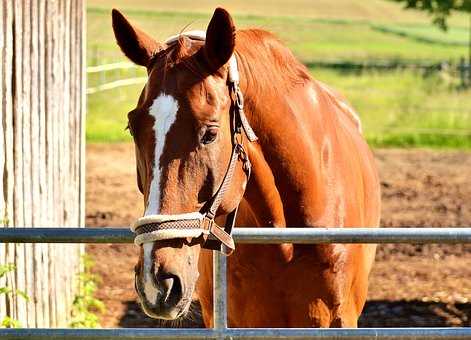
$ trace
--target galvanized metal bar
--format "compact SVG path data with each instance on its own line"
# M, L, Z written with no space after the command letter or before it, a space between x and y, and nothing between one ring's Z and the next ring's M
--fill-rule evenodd
M316 243L413 243L471 243L471 228L240 228L235 230L235 240L240 243Z
M214 251L213 254L213 328L219 331L223 331L227 329L227 261L226 256L219 252Z
M471 243L471 227L461 228L234 228L234 237L237 243L257 243L261 244L296 243L316 244L321 243L443 243L458 244ZM7 243L133 243L134 234L127 228L0 228L0 242Z
M351 340L368 339L433 339L462 340L471 338L471 328L396 328L330 329L295 328L291 329L269 328L254 329L250 328L230 328L223 331L212 329L172 329L133 328L129 329L0 329L0 339L8 339L15 340L19 339L38 340L66 339L73 340L111 340L115 339L126 340L153 340L157 338L172 339L193 339L226 337L239 338L257 338L261 339L284 338L308 338L325 340L330 339L347 339Z
M0 228L0 242L5 243L132 243L134 238L133 233L127 228L41 228Z
M215 252L213 260L214 280L214 329L39 329L8 329L0 330L0 339L56 339L60 338L83 339L151 339L158 337L178 339L211 338L277 338L281 337L327 339L335 338L346 339L471 339L471 328L402 328L338 329L227 329L227 323L226 286L227 275L226 258L221 254ZM235 228L235 240L240 243L283 243L287 242L300 243L463 243L471 243L471 228L388 228L380 229L358 228L288 228L284 229L262 228ZM120 228L67 229L57 228L0 228L0 242L51 242L64 243L131 243L134 235L128 230Z

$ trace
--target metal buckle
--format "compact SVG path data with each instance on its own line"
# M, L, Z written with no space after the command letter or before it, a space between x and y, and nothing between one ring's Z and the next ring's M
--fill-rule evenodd
M209 217L205 216L201 221L201 228L205 230L208 230L210 234L214 223L214 218Z
M241 111L244 109L244 98L241 91L239 86L237 85L239 84L234 84L235 98L235 104L237 108Z

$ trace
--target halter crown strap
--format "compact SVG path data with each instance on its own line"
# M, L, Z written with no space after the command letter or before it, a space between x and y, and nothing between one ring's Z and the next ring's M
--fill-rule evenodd
M203 236L205 240L203 247L221 251L227 255L231 254L235 248L235 244L231 235L237 212L237 208L227 216L224 229L217 225L215 221L216 214L226 192L229 188L234 174L236 163L240 160L243 164L243 168L248 180L250 176L251 165L242 143L241 132L242 128L250 142L256 141L257 137L250 125L245 114L243 95L239 86L240 77L236 58L233 54L229 61L228 79L230 92L233 99L233 109L231 113L232 123L233 146L230 161L222 182L215 194L200 212L187 213L174 215L150 215L139 218L130 229L136 234L135 242L138 246L144 243L176 238L197 237ZM196 37L200 40L204 40L204 34L191 32L190 37ZM166 43L174 43L179 37L171 37Z

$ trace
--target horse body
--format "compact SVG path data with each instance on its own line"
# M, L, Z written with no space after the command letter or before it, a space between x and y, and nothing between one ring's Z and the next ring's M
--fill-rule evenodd
M219 220L240 202L236 226L285 228L294 227L377 227L379 223L380 201L378 176L372 155L361 133L361 126L356 115L343 98L325 85L311 78L306 68L295 59L291 52L269 33L258 30L244 30L235 32L229 14L217 9L208 29L207 44L219 43L210 48L200 41L185 39L180 43L185 49L185 65L193 58L206 58L202 65L212 64L207 55L223 56L220 65L202 80L169 80L165 93L175 93L179 105L185 108L199 122L209 120L203 115L228 106L223 80L225 73L220 68L228 59L226 55L235 53L240 69L241 89L244 94L246 114L259 139L256 143L245 142L244 146L252 164L252 174L248 183L244 182L241 170L235 175L228 198L221 204ZM375 245L352 244L306 245L283 244L279 245L238 245L228 264L229 326L234 327L355 327L367 296L368 276L374 259ZM192 211L195 204L185 197L209 197L224 174L216 167L209 171L206 164L214 164L216 156L208 149L200 147L194 153L190 133L182 134L184 117L180 111L167 137L159 165L167 170L161 185L161 211L168 213ZM161 286L160 291L167 289L167 296L178 295L174 283L177 278L181 281L179 290L187 289L186 299L197 276L189 274L197 260L199 275L197 290L206 327L212 325L212 252L183 240L179 246L164 244L149 247L148 255L155 263L156 280L147 289ZM147 63L160 46L119 16L113 16L113 22L118 41L125 54L137 63L148 67L150 79L132 116L137 152L139 186L149 202L152 161L149 149L153 149L149 126L152 122L145 112L158 95L156 87L164 87L151 77L160 71ZM219 134L227 137L217 145L220 164L227 164L230 142L225 132L230 124L223 114ZM142 251L135 280L140 298L149 300L147 293L139 290L147 257ZM163 314L148 300L145 305L155 317ZM180 138L181 148L168 144L170 135ZM206 177L195 176L204 164ZM137 43L127 46L129 39L137 39ZM234 45L224 44L235 36ZM196 156L204 157L208 153L208 158L196 161ZM179 315L180 311L164 315ZM172 90L183 87L185 91ZM165 72L159 77L168 77Z
M380 202L378 177L372 155L361 134L357 120L344 100L323 84L310 79L273 98L268 92L266 100L259 98L255 104L251 100L249 87L244 89L250 117L256 131L263 131L258 145L249 145L249 156L253 165L252 177L248 184L237 222L238 226L278 227L353 226L378 226ZM236 253L229 258L228 282L229 325L235 327L303 327L355 326L366 299L368 276L374 257L375 245L238 245ZM201 254L199 293L206 325L210 325L212 316L211 253L206 251ZM265 39L273 39L268 34Z

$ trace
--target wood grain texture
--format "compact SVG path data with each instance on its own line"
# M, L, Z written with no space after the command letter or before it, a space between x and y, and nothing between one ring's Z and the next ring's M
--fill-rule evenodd
M85 56L84 5L83 0L13 0L0 2L0 100L0 179L0 218L5 227L67 227L84 225L84 158ZM18 296L0 297L0 319L6 314L19 321L23 327L66 327L70 320L70 311L77 283L76 279L83 247L79 245L25 244L1 244L0 249L0 263L14 263L18 269L6 277L6 283L13 288L23 290L29 297L28 301Z
M3 95L0 95L0 181L3 181L4 173L4 168L1 164L5 164L4 143L4 133L2 127L5 114L4 111L4 99ZM4 40L4 34L2 30L0 33L0 94L3 94L3 88L4 68L5 64L4 57L4 51L5 47ZM5 218L6 218L5 195L5 190L0 190L0 227L5 227L6 223ZM6 297L2 294L0 294L0 316L6 314ZM0 265L6 263L6 250L4 244L0 244ZM4 13L6 5L4 2L0 2L0 20L4 22ZM6 284L6 278L0 278L0 287L4 287Z
M13 41L12 37L13 21L13 5L11 1L3 2L2 31L3 41L4 47L2 53L3 75L1 81L3 82L1 95L3 102L2 107L3 113L1 130L3 130L4 138L4 155L5 159L4 168L4 175L2 184L4 193L6 216L5 214L4 221L8 227L12 220L13 216L13 207L14 169L13 146L14 142L13 135L13 96L11 82L13 75ZM15 245L7 244L5 247L5 263L15 263ZM6 312L11 316L17 316L17 308L16 299L5 301ZM14 290L16 289L16 282L14 272L9 272L6 277L8 285Z

